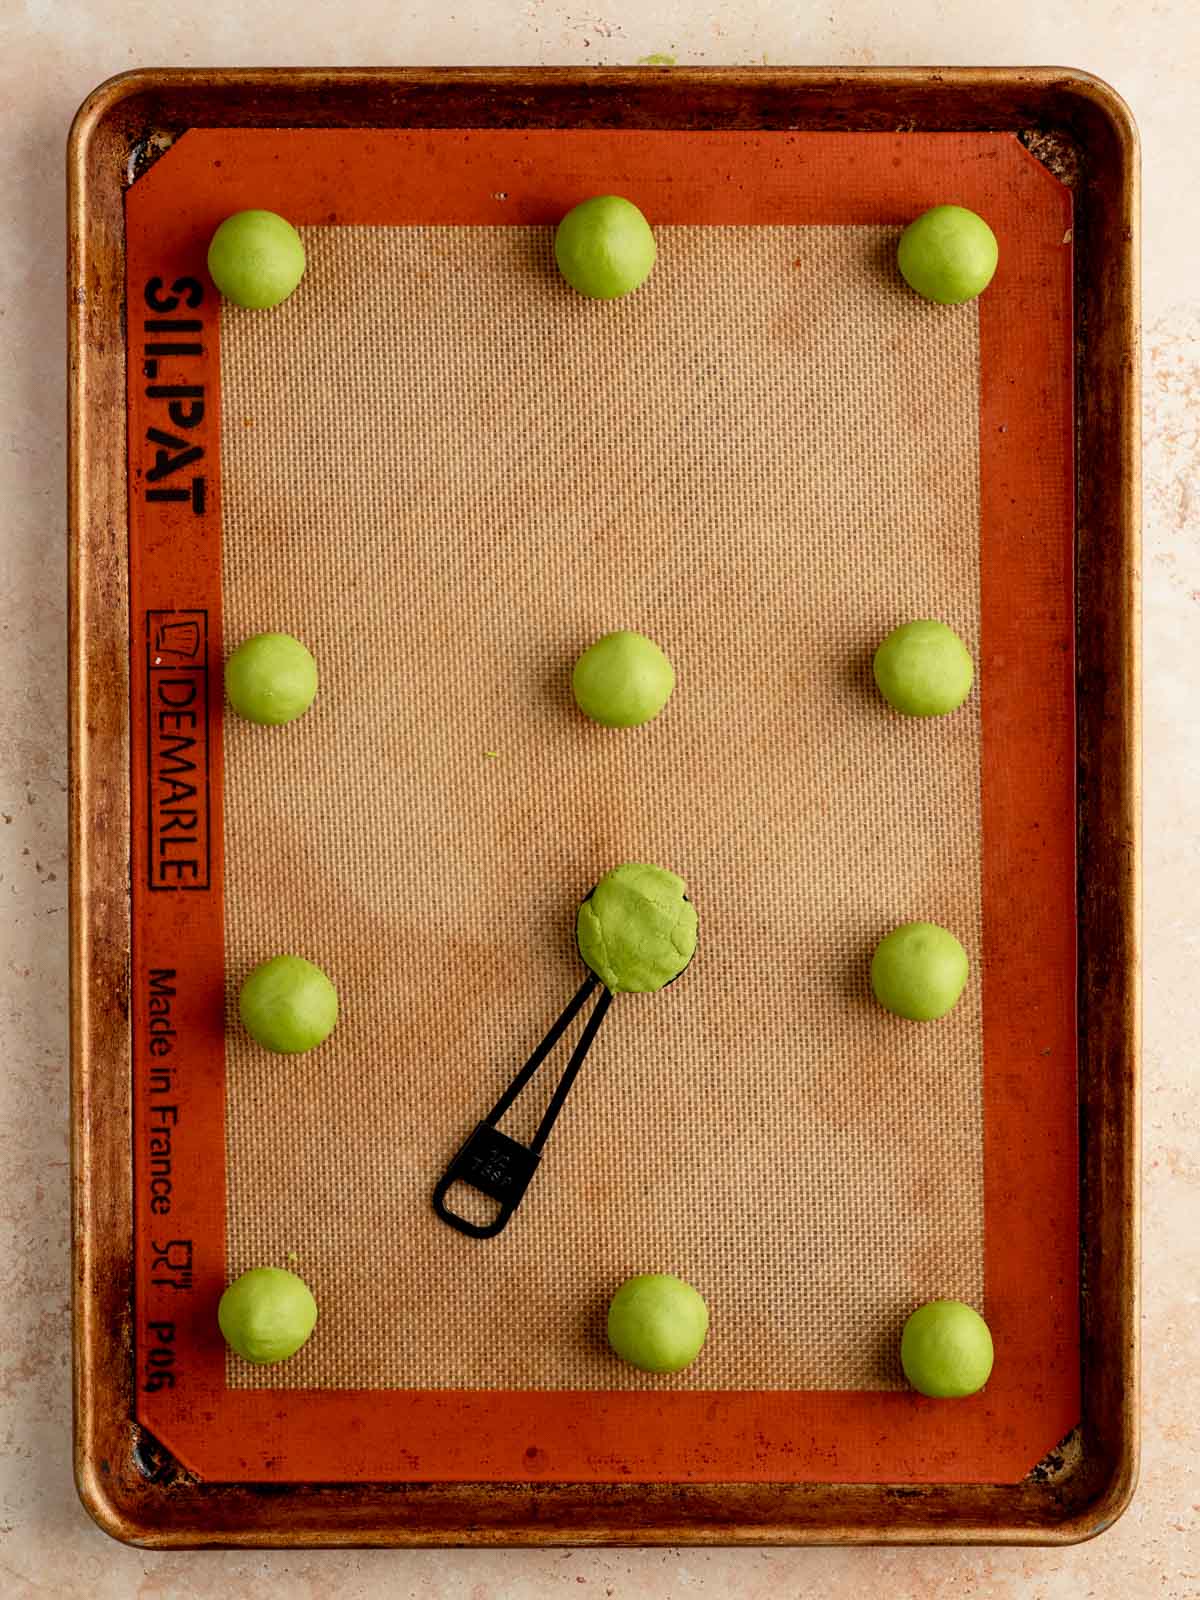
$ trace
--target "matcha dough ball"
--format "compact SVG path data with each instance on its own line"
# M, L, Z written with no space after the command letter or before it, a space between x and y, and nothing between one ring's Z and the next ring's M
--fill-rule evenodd
M915 920L891 931L877 946L871 964L871 985L876 998L888 1011L910 1020L934 1020L947 1014L958 1001L967 980L969 965L967 953L953 934L936 924Z
M901 1362L909 1383L923 1395L938 1398L960 1398L974 1394L983 1387L991 1373L994 1355L992 1338L986 1322L971 1306L957 1300L936 1300L923 1305L908 1318L903 1331L901 1343Z
M208 270L221 295L243 308L266 308L275 306L291 295L301 280L306 265L303 244L295 228L281 216L267 210L247 210L233 214L219 225L211 240L208 253Z
M609 728L635 728L653 719L663 709L675 686L675 675L671 663L658 645L641 633L623 630L605 635L582 653L572 672L572 689L579 708L591 719Z
M975 298L989 285L997 266L998 240L982 217L957 205L938 205L923 213L904 229L898 245L898 264L903 277L918 294L940 304L957 304Z
M236 1354L256 1364L269 1364L289 1359L307 1342L317 1319L317 1306L309 1288L298 1275L282 1269L267 1267L247 1271L226 1288L218 1305L218 1323L227 1343Z
M253 722L265 725L281 725L295 720L307 710L317 692L318 678L316 664L311 654L300 641L285 633L262 633L247 639L228 658L225 669L225 688L230 702L238 713Z
M705 1300L690 1284L668 1273L633 1276L621 1285L610 1302L607 1321L607 1335L611 1347L620 1358L643 1371L654 1373L676 1373L690 1364L699 1354L708 1330L709 1314Z
M310 1050L325 1041L338 1020L338 998L333 984L319 967L299 956L281 955L259 964L246 978L239 993L239 1014L246 1029L257 1042L275 1053L296 1053Z
M945 716L959 707L970 692L974 675L972 658L958 635L941 621L925 619L909 622L891 631L878 647L873 660L874 678L883 696L895 709L913 717Z
M592 299L615 299L639 288L652 270L656 257L656 244L652 230L643 214L632 202L617 196L601 196L584 201L567 213L558 226L555 237L555 257L560 270L572 288Z
M584 962L612 992L655 992L681 973L691 960L697 945L697 914L685 895L686 884L677 875L652 865L628 863L606 873L579 909L576 928L577 944Z

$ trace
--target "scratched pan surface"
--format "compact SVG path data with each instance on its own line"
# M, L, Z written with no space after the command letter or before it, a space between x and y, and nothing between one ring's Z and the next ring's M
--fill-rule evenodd
M200 1484L834 1485L1020 1485L1080 1423L1075 842L1072 191L1009 134L193 128L162 152L126 194L133 886L133 1109L137 1418L170 1470ZM659 861L684 875L700 918L700 954L662 996L617 998L517 1216L496 1240L470 1241L436 1219L429 1195L446 1162L580 982L573 909L604 869L626 859ZM582 301L554 273L551 223L577 198L628 193L656 224L660 261L645 289L615 306ZM706 1351L683 1375L652 1378L615 1363L602 1338L606 1297L632 1271L676 1271L703 1290L713 1314ZM895 717L872 691L869 653L891 625L920 614L951 621L980 665L976 691L959 715L933 727ZM987 214L1001 241L1001 270L979 303L932 308L906 290L892 264L901 219L950 196ZM989 1316L999 1356L987 1391L949 1411L906 1392L895 1351L904 1316L939 1294L970 1300ZM236 986L253 963L287 949L316 959L338 983L343 1018L327 1045L295 1060L266 1055L236 1025ZM620 625L644 629L671 654L679 688L655 724L622 734L588 725L570 701L569 665L587 641ZM952 926L973 957L969 989L951 1018L922 1028L872 1005L865 972L875 940L911 916ZM309 268L296 295L270 314L221 307L203 266L206 241L223 214L268 205L302 228ZM227 1278L266 1263L300 1270L322 1308L314 1338L286 1367L254 1368L224 1351L213 1312ZM269 628L303 637L322 671L317 704L293 727L259 730L223 712L219 664L239 639ZM528 1139L550 1085L503 1124Z

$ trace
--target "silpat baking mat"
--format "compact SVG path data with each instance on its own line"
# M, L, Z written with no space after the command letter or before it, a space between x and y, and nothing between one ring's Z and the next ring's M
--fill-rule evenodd
M144 314L130 389L134 688L140 1352L142 1420L194 1470L210 1478L1005 1480L1026 1472L1076 1421L1071 614L1069 196L1008 136L190 132L128 195L129 298ZM435 1219L428 1196L447 1160L578 983L574 905L608 865L656 860L683 873L700 914L701 954L664 995L618 999L515 1221L493 1242L466 1241ZM659 226L660 263L647 289L616 307L581 301L555 275L548 224L583 194L626 192ZM603 1305L617 1281L635 1270L676 1270L706 1293L714 1326L701 1360L671 1379L617 1365L603 1344ZM869 651L895 622L926 613L953 623L981 663L979 691L958 716L933 726L900 720L872 692ZM891 265L899 220L948 195L986 213L1001 239L1001 271L978 304L933 308L906 291ZM223 1013L248 967L282 949L310 955L337 981L344 1015L331 1042L306 1058L267 1057ZM246 204L270 205L303 226L310 267L299 291L273 314L220 310L201 262L214 222ZM987 1393L947 1410L904 1391L894 1352L904 1315L938 1294L985 1304L1000 1354ZM921 1029L870 1003L866 959L886 928L917 915L954 927L975 957L969 991L950 1019ZM616 626L641 627L669 650L680 684L664 716L633 734L598 730L572 709L568 667L585 643ZM314 1339L285 1367L259 1369L224 1354L213 1313L225 1277L262 1263L297 1267L322 1307ZM221 646L267 627L296 632L317 654L323 689L301 723L275 731L220 717Z

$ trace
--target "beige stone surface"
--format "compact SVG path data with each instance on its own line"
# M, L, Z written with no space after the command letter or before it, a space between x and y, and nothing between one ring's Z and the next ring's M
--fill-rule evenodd
M0 527L0 1010L5 1030L0 1090L0 1595L248 1600L288 1597L532 1600L561 1595L786 1600L793 1596L1060 1597L1182 1600L1200 1594L1197 1304L1200 1300L1200 1153L1195 962L1200 941L1200 721L1195 713L1200 646L1200 181L1199 10L1192 1L1014 0L1002 7L928 0L852 0L804 9L763 0L528 3L351 0L337 8L263 0L254 7L163 8L134 0L5 0L0 7ZM71 111L95 81L133 64L630 63L653 53L688 62L1069 63L1101 73L1126 93L1142 126L1146 164L1146 927L1145 1446L1141 1488L1128 1515L1096 1543L1066 1551L886 1551L200 1554L149 1555L113 1545L86 1520L70 1479L67 1242L65 904L63 142Z

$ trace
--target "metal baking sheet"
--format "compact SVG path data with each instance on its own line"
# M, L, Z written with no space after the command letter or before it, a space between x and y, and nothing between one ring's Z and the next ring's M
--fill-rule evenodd
M487 1506L496 1538L526 1537L530 1495L593 1508L607 1539L654 1539L663 1494L700 1495L724 1537L830 1537L873 1492L889 1510L868 1531L891 1537L899 1485L923 1508L954 1506L963 1537L983 1496L1022 1504L1033 1530L1066 1537L1062 1505L1106 1460L1088 1427L1088 1303L1079 1293L1079 1229L1097 1215L1076 1135L1089 1096L1088 906L1072 911L1091 642L1075 534L1080 249L1087 238L1079 170L1019 129L689 127L577 117L569 126L378 125L262 126L251 93L142 136L128 153L119 257L126 298L127 474L104 491L125 503L129 553L116 567L127 674L102 753L123 779L133 878L122 903L132 960L124 1063L133 1394L104 1391L150 1517L271 1518L251 1484L275 1483L280 1504L322 1506L312 1538L385 1505L361 1535L393 1542L460 1536ZM617 859L663 858L689 876L707 938L693 972L658 1003L622 1001L510 1233L482 1247L447 1232L426 1205L438 1169L571 985L570 896ZM878 716L865 666L872 640L915 608L950 616L979 653L979 696L935 744ZM338 976L347 1022L310 1063L283 1073L225 1030L226 997L252 960L297 941ZM906 906L963 928L977 962L969 999L930 1047L867 1003L862 954ZM661 725L622 741L580 725L554 669L631 610L677 655L683 687ZM551 224L576 198L610 188L638 200L659 230L661 296L590 308L561 289L546 253ZM611 1371L596 1312L626 1270L678 1269L714 1301L714 1338L697 1368L667 1384ZM1001 239L1003 268L979 304L941 314L912 300L885 265L902 219L948 195L989 215ZM986 1307L1001 1355L987 1392L952 1413L905 1391L894 1364L894 1334L910 1306L943 1291ZM202 260L215 221L250 203L271 206L303 227L311 265L302 290L273 317L221 310ZM300 1265L323 1305L317 1336L296 1363L263 1374L226 1357L212 1313L228 1273L265 1262ZM307 635L323 666L320 704L286 741L221 716L222 651L267 625ZM77 569L78 649L98 649L94 582ZM145 84L116 95L99 128L114 134ZM761 1507L824 1506L807 1530ZM276 107L303 74L254 80ZM1083 835L1081 882L1112 872ZM530 890L498 927L494 909L515 879ZM85 932L112 902L80 893ZM80 507L102 499L96 472L77 482ZM77 1089L94 1088L92 1053L77 1061ZM998 1514L989 1537L1029 1537Z

